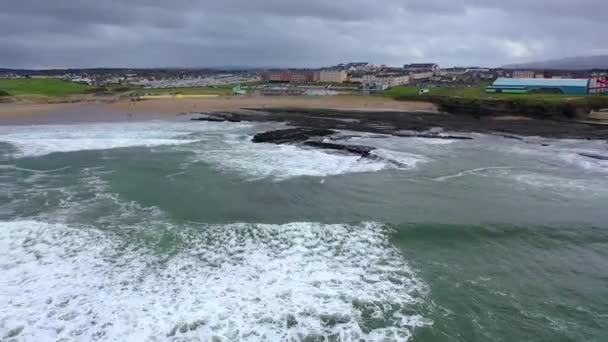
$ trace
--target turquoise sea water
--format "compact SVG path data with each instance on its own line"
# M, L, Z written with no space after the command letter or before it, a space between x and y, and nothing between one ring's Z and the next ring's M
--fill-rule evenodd
M313 149L250 143L251 135L280 125L189 122L185 121L155 121L0 127L0 338L19 341L437 341L608 341L608 163L583 157L578 153L606 154L606 142L527 138L523 141L474 134L472 142L369 136L348 139L346 143L376 146L378 155L400 161L402 169L387 163Z

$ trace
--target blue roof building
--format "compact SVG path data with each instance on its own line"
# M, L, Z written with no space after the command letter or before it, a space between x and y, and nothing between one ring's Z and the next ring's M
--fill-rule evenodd
M588 93L589 83L589 79L559 79L527 78L498 78L490 87L486 88L486 92L491 93L515 93L519 94L530 93L539 93L579 95L585 95Z

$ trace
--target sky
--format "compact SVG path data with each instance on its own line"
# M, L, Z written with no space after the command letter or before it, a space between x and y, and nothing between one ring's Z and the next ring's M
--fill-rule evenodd
M334 65L341 62L366 62L396 66L414 62L433 62L445 66L500 66L506 64L575 56L608 54L608 41L606 37L608 0L178 0L0 0L0 68L169 67L210 67L233 66L264 67L317 67Z

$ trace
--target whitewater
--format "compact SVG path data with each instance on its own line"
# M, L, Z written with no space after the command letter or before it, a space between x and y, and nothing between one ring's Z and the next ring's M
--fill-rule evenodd
M250 141L255 133L285 127L280 124L193 122L181 119L151 121L17 126L0 126L0 338L10 341L441 341L529 340L534 337L556 340L593 340L605 336L608 294L605 285L608 243L606 201L608 197L608 163L584 155L606 153L605 141L563 140L523 136L521 141L471 132L467 141L370 135L343 131L344 144L374 146L374 159L296 145L256 144Z

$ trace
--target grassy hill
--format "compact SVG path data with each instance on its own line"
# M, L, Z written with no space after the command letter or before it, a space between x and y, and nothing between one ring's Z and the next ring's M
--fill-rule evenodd
M29 96L52 97L65 97L70 95L81 94L85 93L93 88L87 85L77 83L63 80L50 78L40 79L33 79L24 78L20 79L0 79L0 91L8 92L8 96Z
M608 107L608 96L600 95L535 94L507 94L485 93L485 89L490 83L480 83L473 86L458 86L424 87L430 91L426 94L419 95L420 87L404 86L391 88L379 94L382 96L387 96L398 100L413 101L425 101L432 102L449 112L459 112L477 115L512 115L517 114L544 117L579 117L584 116L590 111Z

